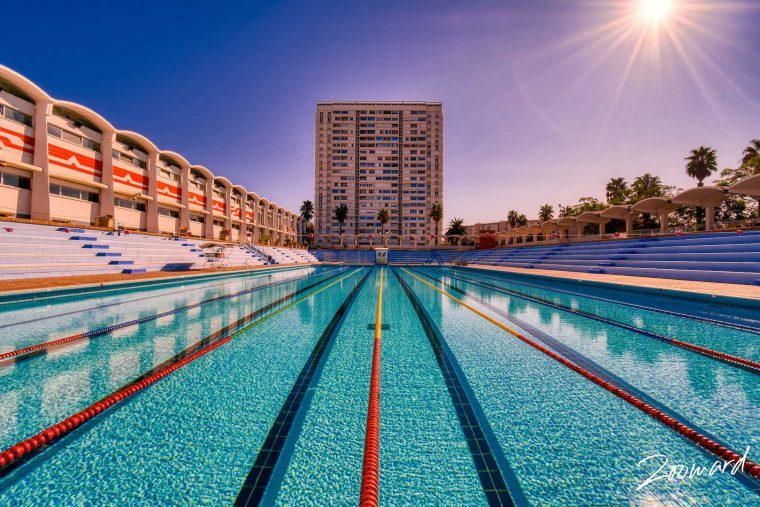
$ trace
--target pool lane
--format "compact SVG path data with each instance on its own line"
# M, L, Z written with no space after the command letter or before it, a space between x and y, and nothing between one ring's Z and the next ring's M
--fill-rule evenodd
M691 482L655 482L638 491L636 489L654 470L637 463L650 455L666 454L671 463L696 464L708 467L714 462L693 445L634 407L500 329L493 324L440 294L409 274L401 273L404 279L436 322L466 376L530 503L540 505L548 498L558 505L606 505L667 503L678 497L702 505L745 505L757 501L757 494L729 475L695 479Z
M462 281L504 294L562 311L578 315L607 324L619 327L640 335L644 336L706 356L749 371L756 374L760 374L760 362L741 357L731 355L650 331L593 313L584 311L539 297L526 295L489 282L485 280L478 280L461 273L450 274L446 272L451 278Z
M158 505L197 503L232 504L267 433L289 393L316 340L351 289L358 283L361 270L354 270L347 278L279 313L136 395L87 431L77 431L48 453L42 453L31 463L12 472L0 485L0 503L54 504L90 503L95 505L140 503Z
M207 336L264 307L270 302L292 294L311 290L339 275L341 271L323 271L237 298L223 300L197 309L148 322L135 328L121 330L64 347L0 370L0 447L5 448L80 410Z
M722 352L760 362L760 320L756 309L737 306L725 303L711 303L688 300L657 294L656 298L651 294L642 294L633 290L626 291L620 288L607 290L586 284L554 283L543 280L530 283L525 280L476 269L452 268L441 269L456 275L485 280L521 294L538 297L575 309L602 316L646 330L664 335L677 337L682 340Z
M121 325L130 320L149 319L156 314L169 311L176 311L181 307L201 304L206 301L227 297L268 284L307 275L320 269L304 269L291 271L263 273L255 276L245 275L228 279L222 284L218 282L192 287L177 285L171 288L141 297L128 293L106 300L105 304L80 298L73 302L61 302L29 311L14 311L6 305L0 305L0 319L5 325L0 330L0 354L83 333L94 333L99 329Z
M379 505L488 505L444 380L422 326L411 304L394 278L389 276L384 279L382 315L382 335L379 490ZM360 496L370 378L372 363L380 270L376 268L374 279L368 282L359 295L339 334L318 384L275 503L279 505L357 505Z
M304 415L308 407L325 361L330 352L334 338L338 331L357 294L364 285L371 272L367 270L357 285L350 291L317 341L270 430L235 500L235 505L239 507L252 507L262 504L271 504L277 493L282 475L287 466L288 453L292 451L294 443L298 436Z
M755 374L661 342L644 338L634 333L578 315L560 312L545 306L505 295L438 273L434 270L419 270L454 284L473 296L546 334L625 381L689 421L692 426L730 448L743 451L747 446L754 448L760 443L760 427L757 423L760 410L760 385ZM527 326L522 326L523 331L531 334Z

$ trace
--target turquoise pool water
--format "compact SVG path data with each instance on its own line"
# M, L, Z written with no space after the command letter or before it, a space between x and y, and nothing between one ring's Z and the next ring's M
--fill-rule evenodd
M760 358L760 311L755 307L652 295L461 268L320 266L230 276L204 277L156 285L45 294L22 301L0 300L0 353L11 356L0 360L0 449L7 449L135 382L232 333L232 339L117 404L61 438L0 470L0 505L354 505L359 502L378 291L383 276L379 494L381 505L715 505L760 505L760 485L746 475L726 472L680 480L661 479L640 487L666 456L670 464L710 467L717 458L648 415L485 319L486 315L651 404L721 444L757 462L760 445L760 372L673 345L675 339L755 362ZM70 341L29 353L24 348L69 337Z

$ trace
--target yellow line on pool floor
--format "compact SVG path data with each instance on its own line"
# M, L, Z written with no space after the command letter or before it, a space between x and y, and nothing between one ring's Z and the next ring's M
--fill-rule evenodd
M490 316L459 299L453 296L447 292L437 287L407 270L403 267L403 271L428 286L444 295L460 304L471 311L511 334L516 337L523 339L524 338L522 334L498 321Z

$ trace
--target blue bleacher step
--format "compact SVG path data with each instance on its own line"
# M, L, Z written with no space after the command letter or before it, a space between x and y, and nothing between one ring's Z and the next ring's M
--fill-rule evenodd
M148 272L146 268L127 268L122 271L123 274L136 274Z
M196 246L195 244L187 243L183 243L182 246Z
M134 264L134 260L113 260L108 263L111 265L130 265Z
M69 232L84 233L86 229L78 228L70 228L60 227L55 230L59 232L64 232L68 231Z
M615 266L615 263L613 262L600 262L599 261L598 266Z
M98 252L94 255L101 257L105 256L108 257L119 257L123 254L120 252Z
M95 249L110 249L110 245L104 244L86 244L82 246L82 248Z
M625 260L628 258L625 256L610 256L609 259L612 260Z
M594 268L589 268L587 271L588 273L601 274L605 273L606 272L602 269Z
M193 248L189 251L194 252L200 252L203 250L198 248L197 248Z
M68 239L72 240L81 241L97 241L97 237L93 236L72 236Z

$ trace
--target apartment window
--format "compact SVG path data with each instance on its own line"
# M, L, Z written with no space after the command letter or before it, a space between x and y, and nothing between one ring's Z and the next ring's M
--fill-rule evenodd
M190 214L189 219L191 220L190 221L202 224L206 223L205 222L205 217L201 215Z
M4 173L0 173L0 184L21 189L31 189L31 180L29 177L19 176L14 174Z
M190 182L190 186L198 190L205 191L205 183L202 183L198 181L192 180Z
M214 220L213 223L214 226L224 227L225 223L224 221L220 220Z
M27 126L32 127L32 116L27 114L5 105L0 104L0 114L7 119Z
M48 134L50 135L81 146L93 151L100 151L100 143L61 128L51 124L48 124Z
M99 203L99 193L97 192L89 191L58 184L52 183L50 185L50 194L54 195L58 195L71 198L95 203Z
M116 150L112 150L112 159L119 160L133 166L143 169L147 169L147 163L135 157L130 156L120 152Z
M124 199L116 197L114 200L114 205L121 208L144 212L146 211L146 204L143 202L132 200Z
M170 217L175 219L179 218L179 213L177 210L166 208L159 207L158 210L158 214L161 216Z
M168 179L174 181L179 181L180 177L179 175L173 172L166 169L160 169L160 176L166 179Z

